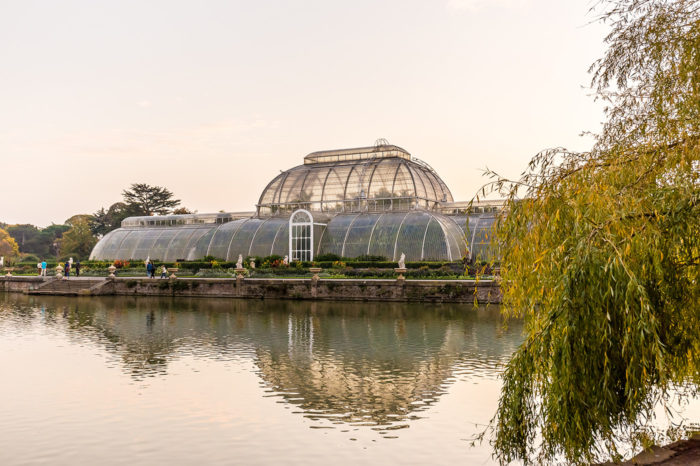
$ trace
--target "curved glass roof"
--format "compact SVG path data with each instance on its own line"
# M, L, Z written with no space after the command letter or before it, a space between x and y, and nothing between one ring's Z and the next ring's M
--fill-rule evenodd
M332 212L342 212L406 210L417 208L434 209L441 203L454 201L450 190L432 168L414 158L407 152L396 146L385 145L381 146L310 153L305 159L305 163L284 172L273 179L264 190L258 202L258 215L271 215L301 208L313 211Z

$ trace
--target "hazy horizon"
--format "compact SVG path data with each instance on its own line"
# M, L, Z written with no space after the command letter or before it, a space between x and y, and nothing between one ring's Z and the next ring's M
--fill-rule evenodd
M188 209L204 212L252 210L265 186L278 172L302 163L305 154L320 150L371 145L381 137L429 163L446 182L456 200L469 200L485 181L480 174L486 166L509 176L517 176L536 152L548 147L588 148L591 140L578 135L599 129L603 107L589 96L587 67L603 52L604 26L591 23L590 1L472 0L355 2L350 5L318 1L204 2L171 1L102 3L76 1L57 3L0 1L0 103L0 160L5 168L0 189L0 223L58 224L75 214L89 214L121 200L121 191L138 182L168 187Z

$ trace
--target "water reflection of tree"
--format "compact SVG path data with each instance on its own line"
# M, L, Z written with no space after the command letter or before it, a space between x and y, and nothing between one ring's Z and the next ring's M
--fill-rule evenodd
M76 338L88 339L101 345L118 357L125 370L136 379L165 374L169 363L183 356L218 359L243 358L255 361L260 376L272 393L297 406L309 418L374 425L381 429L400 426L400 421L412 418L435 401L458 375L493 376L493 369L510 355L520 341L519 326L503 331L495 309L491 312L460 305L431 306L384 303L324 303L320 302L121 298L77 299L38 297L18 297L16 305L26 314L40 306L46 307L59 325Z

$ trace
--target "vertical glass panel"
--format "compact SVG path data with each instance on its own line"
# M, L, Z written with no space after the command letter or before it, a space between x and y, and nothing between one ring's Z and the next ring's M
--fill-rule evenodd
M345 200L351 200L359 197L360 193L363 188L360 185L360 172L363 167L361 166L353 166L348 174L348 177L345 186L345 190L343 195Z
M182 228L175 229L172 239L169 244L165 254L164 261L169 262L186 259L186 248L190 238L198 229L180 227Z
M191 246L186 260L199 260L207 256L207 252L212 239L217 230L217 227L212 227L207 229L205 234L198 237L195 244Z
M120 246L117 255L118 258L125 260L129 260L133 258L133 254L136 246L140 238L143 231L142 229L134 229L125 237Z
M342 255L342 249L348 227L359 214L342 214L334 217L329 221L322 239L321 240L321 244L319 249L321 254L326 254L330 253L339 255Z
M214 227L209 227L203 226L195 230L188 240L184 248L183 253L183 258L187 260L198 260L203 258L205 254L198 254L197 251L198 246L200 243L200 239L204 237L211 237L215 229Z
M408 214L403 223L397 237L395 258L398 259L403 252L407 261L421 261L423 240L428 222L430 221L430 215L422 212L412 212Z
M415 197L415 188L411 174L406 167L405 163L401 163L398 167L393 182L392 192L394 197Z
M439 221L446 235L447 242L449 249L448 260L459 260L466 255L467 249L466 239L462 230L451 218L445 216L434 214L435 220Z
M264 221L264 220L257 218L249 218L251 219L246 219L231 240L226 259L229 261L236 261L240 254L244 258L248 257L251 244L255 233Z
M349 173L350 167L346 166L331 168L326 179L323 194L323 211L337 212L342 211L343 205L342 201L345 188L345 182Z
M423 260L445 260L449 257L443 229L439 222L433 219L432 218L427 228L423 244Z
M132 255L132 259L137 259L144 260L148 258L155 259L155 257L151 257L151 252L156 241L163 231L163 228L149 228L138 231L139 240Z
M250 255L264 257L272 254L273 243L281 225L288 222L287 220L282 218L270 218L263 223L255 235L250 250Z
M348 257L356 257L362 255L368 254L370 234L371 234L374 226L380 216L379 214L362 214L353 222L348 232L344 247L344 251L343 256Z
M415 188L416 196L420 198L424 198L428 197L428 193L427 189L430 189L429 183L426 189L426 184L423 178L423 174L421 170L415 165L408 165L409 170L413 176L413 181Z
M162 233L158 236L153 245L151 251L151 259L155 261L165 261L169 245L175 234L179 230L176 228L162 228Z
M425 187L426 193L426 198L433 200L438 200L440 190L439 186L436 182L430 175L430 171L426 168L420 167L419 170L421 178Z
M371 235L369 251L369 255L377 255L385 257L390 261L397 260L398 256L394 256L395 247L400 226L402 222L407 215L405 212L392 213L388 212L380 216Z
M118 229L108 233L100 242L104 244L101 248L100 255L96 258L99 260L111 260L120 259L119 253L119 249L122 242L129 234L133 230Z
M371 179L367 182L369 183L368 198L373 199L380 199L385 200L392 197L392 189L397 167L397 161L392 159L385 159L377 162L375 168L371 174Z
M273 241L272 251L271 254L279 255L283 257L289 254L289 232L288 225L289 223L287 219L282 219L283 221L281 225L279 225L276 235Z
M493 227L496 221L496 217L491 215L483 215L478 217L473 221L470 220L469 226L471 235L470 244L471 255L474 260L484 260L489 261L494 259L497 252L493 238Z
M280 191L280 201L283 205L281 207L282 211L294 210L298 208L309 208L313 189L311 189L308 193L303 190L304 181L309 171L310 170L297 170L288 173L288 175Z
M219 226L215 232L209 245L207 254L221 260L227 260L228 249L232 239L238 230L248 219L238 219Z

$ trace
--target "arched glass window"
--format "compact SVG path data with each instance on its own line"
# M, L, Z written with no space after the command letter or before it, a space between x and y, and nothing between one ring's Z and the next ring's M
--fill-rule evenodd
M300 209L293 212L289 221L289 260L292 261L296 260L301 261L313 261L313 218L310 212L304 209Z

